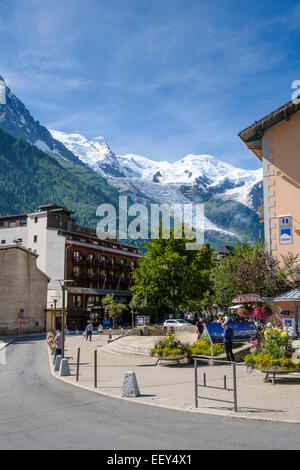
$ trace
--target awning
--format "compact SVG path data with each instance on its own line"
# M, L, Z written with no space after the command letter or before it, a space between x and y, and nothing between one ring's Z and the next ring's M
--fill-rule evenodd
M290 301L300 302L300 287L298 287L296 288L291 290L276 297L271 301L275 302Z
M237 309L241 307L242 307L241 303L240 305L237 305L229 307L229 309Z
M261 302L262 300L260 296L256 294L241 294L243 295L239 295L234 299L231 301L234 303L239 303L243 302L247 303L256 302Z

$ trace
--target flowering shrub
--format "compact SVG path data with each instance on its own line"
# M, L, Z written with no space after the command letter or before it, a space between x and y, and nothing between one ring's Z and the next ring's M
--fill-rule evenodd
M237 309L237 314L242 317L248 318L252 316L253 316L253 312L251 308L252 307L246 306L242 306Z
M273 313L270 307L266 304L262 303L258 304L254 307L249 305L245 305L237 309L237 314L242 317L248 318L253 317L260 319L265 319L270 317L274 314Z
M211 355L211 345L209 340L207 336L202 336L201 340L194 343L190 348L190 353L193 355ZM214 356L218 356L224 353L224 345L222 344L214 344L213 347L213 354Z
M156 356L162 357L175 356L190 352L188 346L175 339L175 333L170 333L167 337L167 339L162 340L156 343L154 347L150 351L151 356L158 355Z
M55 347L54 336L52 332L53 331L48 331L46 339L47 345L48 345L50 349L54 349Z
M292 358L292 348L290 340L287 333L279 328L272 328L274 327L265 329L263 336L263 341L261 345L261 350L253 354L247 355L245 358L245 364L249 367L255 368L256 367L263 369L276 368L281 368L285 370L298 370L299 366Z
M264 319L268 318L273 315L273 313L271 309L268 305L258 305L260 306L256 306L253 311L253 316L260 319Z
M200 341L195 342L194 344L190 346L190 354L193 355L211 355L211 344L208 337L203 335ZM218 356L224 353L225 351L224 345L223 343L221 344L214 344L213 347L213 354L214 356ZM234 343L233 345L233 349L236 348L240 347L242 343Z

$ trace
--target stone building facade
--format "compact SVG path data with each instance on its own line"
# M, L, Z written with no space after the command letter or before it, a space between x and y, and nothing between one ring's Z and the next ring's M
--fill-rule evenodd
M0 247L0 334L11 334L19 332L34 332L45 331L45 317L47 302L47 290L49 278L37 267L37 260L38 256L29 250L19 245L9 245L4 247ZM24 318L17 320L22 310Z

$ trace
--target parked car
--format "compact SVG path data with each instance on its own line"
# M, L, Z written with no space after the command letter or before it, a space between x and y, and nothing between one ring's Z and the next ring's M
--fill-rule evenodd
M168 319L170 320L166 320L163 324L164 327L168 326L171 327L178 327L191 326L192 324L182 319Z

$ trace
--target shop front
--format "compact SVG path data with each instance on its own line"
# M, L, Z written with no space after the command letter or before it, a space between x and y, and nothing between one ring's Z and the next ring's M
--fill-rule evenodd
M300 287L298 287L280 295L272 299L272 308L276 317L276 319L281 321L282 327L290 330L293 336L298 336L300 332Z

